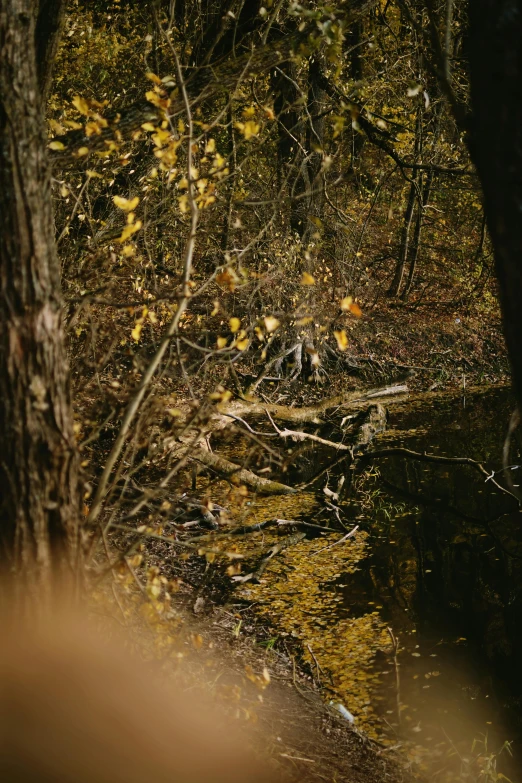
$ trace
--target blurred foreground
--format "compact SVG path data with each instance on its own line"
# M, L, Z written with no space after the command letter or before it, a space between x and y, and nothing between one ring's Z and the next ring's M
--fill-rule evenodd
M128 653L123 639L107 641L84 618L64 613L42 616L25 624L3 616L0 656L0 781L59 781L75 783L135 783L173 781L196 783L247 781L267 782L275 779L273 770L269 772L245 748L248 744L235 726L202 698L183 693L173 678L160 677L153 667Z

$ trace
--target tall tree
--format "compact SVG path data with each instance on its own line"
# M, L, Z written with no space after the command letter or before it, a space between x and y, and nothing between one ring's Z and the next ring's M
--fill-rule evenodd
M469 5L470 23L469 46L472 107L472 116L469 125L469 140L470 150L481 180L489 232L494 246L496 269L499 282L505 334L512 366L514 383L519 403L522 407L522 130L522 0L475 0Z
M0 558L14 575L34 574L38 583L46 583L51 571L72 563L77 554L79 509L78 471L63 330L59 264L55 244L44 110L52 66L64 12L64 0L0 0L0 237L0 462Z

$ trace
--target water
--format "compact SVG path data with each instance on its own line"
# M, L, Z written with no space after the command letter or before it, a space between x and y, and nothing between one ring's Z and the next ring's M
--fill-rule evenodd
M357 617L375 608L397 641L398 653L377 655L374 665L382 677L371 695L387 741L399 744L436 780L494 780L500 769L515 782L520 769L522 722L522 515L513 499L501 493L469 466L431 464L395 456L373 461L365 476L354 479L358 490L352 499L363 502L365 527L370 533L368 556L357 573L343 574L329 586L340 594L339 617ZM491 469L500 469L503 440L514 403L508 391L496 389L466 398L442 398L389 413L388 433L374 441L373 449L397 446L440 455L473 457ZM505 750L496 758L506 740L512 742L513 760Z
M271 503L289 505L275 509L265 500L260 501L259 519L301 517L323 525L336 520L334 510L325 503L324 485L335 491L341 476L346 478L337 511L346 526L360 525L356 537L338 546L339 534L300 542L273 560L260 585L246 584L240 595L258 608L281 638L296 645L329 699L341 702L356 718L356 724L387 746L398 747L414 768L438 783L462 781L485 783L502 780L522 781L522 514L515 499L501 492L479 472L467 465L429 463L395 455L361 462L355 471L349 461L339 462L319 478L314 488L316 493L272 499ZM514 403L508 390L495 388L466 396L435 395L390 407L387 431L373 439L371 450L402 447L418 452L453 457L472 457L490 470L501 471L503 442ZM289 471L281 479L293 485L306 482L332 462L332 449L310 445L288 445ZM323 437L339 441L342 414L320 433ZM514 446L512 460L520 459ZM519 471L511 472L515 483Z

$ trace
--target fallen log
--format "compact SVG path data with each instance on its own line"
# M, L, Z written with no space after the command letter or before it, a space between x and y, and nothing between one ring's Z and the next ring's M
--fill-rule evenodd
M253 402L242 400L236 400L221 409L224 415L243 416L259 416L264 415L268 412L273 418L292 422L321 424L325 423L322 417L328 410L346 408L357 410L364 407L370 402L377 402L381 399L393 397L402 400L409 390L407 385L395 385L370 390L366 392L353 391L323 400L313 406L295 407L257 401Z
M297 492L294 488L276 481L273 481L257 475L251 471L212 452L204 450L203 448L199 448L190 455L190 458L214 470L227 479L234 477L238 482L243 484L261 494L269 495L274 494L291 494Z

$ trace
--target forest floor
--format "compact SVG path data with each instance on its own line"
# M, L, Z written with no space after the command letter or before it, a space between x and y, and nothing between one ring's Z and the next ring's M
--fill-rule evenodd
M218 710L236 723L257 755L274 770L274 780L340 783L412 783L423 779L412 771L394 747L387 747L368 737L326 702L322 692L320 671L314 672L300 662L296 650L272 646L270 627L250 608L233 600L222 602L190 584L206 582L202 568L192 558L181 570L180 587L172 602L173 616L177 617L176 646L183 651L184 660L177 672L188 691L212 697ZM148 563L156 562L163 573L168 573L168 554L160 544ZM159 641L165 630L161 623L156 628ZM169 637L172 632L172 624L167 621Z
M490 310L486 314L476 310L466 314L457 311L414 309L400 305L387 304L372 311L366 311L360 319L351 319L348 329L347 361L356 367L348 367L348 373L374 384L392 382L410 369L409 387L418 391L459 389L462 385L475 386L509 381L509 366L500 317Z

